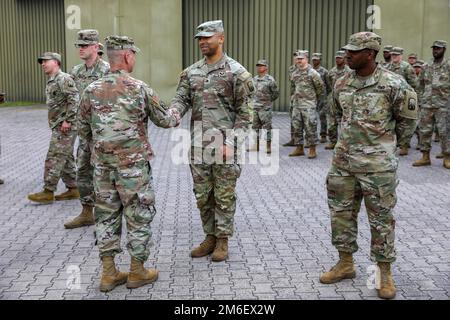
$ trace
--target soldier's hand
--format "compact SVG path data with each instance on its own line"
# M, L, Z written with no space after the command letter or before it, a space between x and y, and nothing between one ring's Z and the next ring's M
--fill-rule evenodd
M180 125L181 121L181 116L178 110L174 108L172 108L168 110L169 114L175 117L176 119L176 123L175 127L178 127Z
M71 128L71 124L65 121L64 121L61 127L61 131L64 135L65 134L67 133L70 132Z
M227 145L220 147L220 153L222 154L224 161L229 160L234 157L234 148L231 147Z

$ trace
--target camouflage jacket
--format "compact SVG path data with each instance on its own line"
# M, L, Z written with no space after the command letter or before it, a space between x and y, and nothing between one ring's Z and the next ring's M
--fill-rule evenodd
M389 70L391 63L392 62L387 62L383 61L379 63L380 66L388 70Z
M325 86L325 91L323 95L324 98L328 97L327 96L332 90L331 84L328 82L329 78L329 71L325 68L323 66L319 66L319 68L317 69L315 69L320 75Z
M333 91L335 85L337 80L346 74L346 73L351 72L351 69L346 65L345 64L344 68L340 69L336 66L331 69L328 74L328 83L329 83L331 87L331 91Z
M148 125L149 119L159 127L168 128L175 126L177 119L168 113L165 107L160 101L156 93L145 83L132 77L124 71L116 71L109 73L101 79L88 86L82 95L79 116L79 130L80 144L87 145L92 145L91 163L97 167L125 167L151 160L154 155L148 138Z
M422 71L417 78L417 83L416 92L418 96L419 104L422 107L424 103L425 102L424 97L426 86L426 78L425 80L426 71L425 73L423 69Z
M201 125L203 134L207 131L211 134L223 134L224 142L230 146L234 146L235 130L240 129L247 132L252 124L252 109L249 103L255 89L252 76L243 66L225 54L215 65L208 65L205 58L184 70L181 74L177 92L171 104L172 108L176 108L183 117L190 110L192 110L191 127L192 147L197 148L205 148L211 142L203 141L198 141L198 137L194 136L196 126Z
M424 71L425 85L426 85L424 99L424 108L445 108L450 109L450 60L444 60L440 63L432 63L426 66Z
M341 118L341 132L335 150L333 163L336 167L356 173L370 173L394 171L398 169L398 159L396 155L397 145L404 145L409 142L417 126L418 111L417 96L414 91L403 78L379 66L373 74L364 81L359 80L354 71L337 80L333 97L332 114Z
M388 67L387 69L403 77L407 82L413 89L416 89L417 85L417 77L413 68L408 62L404 61L403 61L399 64L391 63Z
M79 96L75 83L69 74L59 71L56 75L48 79L46 87L46 102L48 106L48 119L50 128L53 130L65 121L72 124L72 128L76 129L76 119Z
M109 72L110 67L109 63L99 58L95 64L91 69L87 69L85 64L81 64L74 67L70 73L74 80L81 95L85 89L92 83L100 79Z
M253 106L256 110L263 109L271 109L274 101L276 101L279 97L279 89L277 84L274 78L270 75L266 75L262 78L257 76L253 79L255 86L255 92L253 98Z
M293 92L294 98L294 104L298 106L305 107L316 107L319 100L326 91L324 83L319 73L314 70L312 66L309 66L306 70L302 70L298 68L292 73L290 77L291 85L291 92Z

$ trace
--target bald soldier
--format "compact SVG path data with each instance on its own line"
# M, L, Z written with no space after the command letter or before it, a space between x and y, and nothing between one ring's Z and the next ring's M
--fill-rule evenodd
M331 169L327 178L328 202L331 213L332 243L338 251L340 260L331 270L320 277L320 283L331 284L356 277L353 254L357 252L358 218L362 200L364 199L371 229L371 259L378 265L380 272L380 285L377 289L379 297L385 299L393 299L396 295L395 283L392 276L391 265L396 260L395 241L395 220L393 212L397 202L396 190L398 183L397 173L399 161L396 155L397 141L402 144L410 140L416 127L417 115L417 95L403 78L377 65L376 61L377 55L381 48L381 37L371 32L361 32L351 36L348 45L344 47L348 64L352 71L336 81L333 94L333 112L341 116L341 131L335 150Z
M74 67L71 72L71 75L75 81L80 94L93 82L98 80L108 73L110 68L109 64L100 58L99 53L100 48L99 39L99 32L96 30L81 30L78 34L78 38L74 45L78 49L79 57L85 62ZM67 200L79 198L82 206L82 211L76 218L64 224L66 229L73 229L93 225L95 224L93 210L95 203L95 198L93 186L93 168L87 155L90 154L89 146L80 143L77 152L77 182L79 193L78 195L71 193L71 189L66 193L56 197L59 200Z
M107 54L111 65L110 73L87 87L82 96L80 107L79 122L80 143L93 146L86 151L94 168L94 174L96 237L103 269L100 285L101 292L107 292L126 282L129 289L134 289L156 281L159 273L156 269L145 269L144 265L149 256L151 241L151 223L156 214L155 203L155 194L152 184L152 169L149 161L153 158L153 152L148 137L148 125L150 121L162 128L170 128L179 125L179 115L169 113L160 101L156 92L145 83L130 76L134 69L137 54L140 50L135 45L133 39L125 36L111 36L106 39ZM130 273L125 273L117 271L114 260L115 256L121 253L122 218L125 218L127 230L127 247L131 258Z
M197 27L196 39L204 58L182 72L176 95L172 101L171 108L177 110L183 116L192 109L191 128L192 147L191 152L191 169L194 185L194 191L201 217L203 228L206 238L198 247L192 250L191 255L194 259L212 254L212 261L219 262L228 259L228 243L234 232L234 219L236 208L236 185L241 173L241 168L236 159L237 140L240 131L244 133L251 129L252 121L252 111L249 104L255 89L252 76L244 67L223 52L223 46L225 42L223 21L208 21Z

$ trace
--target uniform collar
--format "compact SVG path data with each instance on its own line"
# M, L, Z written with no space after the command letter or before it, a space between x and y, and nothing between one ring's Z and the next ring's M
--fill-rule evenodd
M354 70L352 71L350 80L348 85L357 89L361 89L369 87L375 85L379 82L381 75L381 67L382 66L378 65L373 74L365 81L364 85L361 86L361 82L358 78L355 71Z
M199 69L202 69L206 72L204 73L209 73L217 70L224 69L225 67L226 62L228 58L228 57L224 52L224 54L221 59L211 66L206 63L206 58L203 58L199 66Z
M61 68L55 75L49 78L47 82L49 83L50 82L55 80L62 72Z

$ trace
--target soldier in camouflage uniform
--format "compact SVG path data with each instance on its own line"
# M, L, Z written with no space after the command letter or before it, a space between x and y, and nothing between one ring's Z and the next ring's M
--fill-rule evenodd
M319 99L318 103L317 108L319 114L320 126L320 143L326 143L327 141L328 130L327 121L327 99L328 95L331 91L331 86L328 81L328 70L321 65L322 59L322 53L314 53L312 57L313 67L320 75L325 85L325 91Z
M192 109L191 130L192 139L191 158L191 171L194 183L194 191L200 213L204 231L206 238L202 244L190 253L193 258L203 257L212 253L212 261L217 262L226 260L228 256L228 239L234 235L234 219L236 208L236 187L237 181L241 174L241 167L236 160L236 141L239 130L248 132L252 124L252 111L249 105L252 94L255 90L252 75L236 61L225 55L222 48L225 41L223 21L210 21L202 24L197 28L196 38L204 58L182 72L176 95L172 102L171 108L178 110L183 117L188 111ZM211 148L211 137L215 142L215 146Z
M445 59L445 54L447 46L447 41L439 40L434 42L433 47L433 51L434 63L425 67L424 74L426 86L424 102L421 110L419 128L420 126L420 137L423 156L421 160L416 161L413 165L417 167L426 166L430 166L431 162L430 155L434 121L439 131L442 153L438 158L444 158L444 167L450 168L449 152L447 142L447 130L448 124L447 115L450 108L450 61Z
M268 74L268 62L265 60L259 60L256 66L257 66L258 76L254 77L255 91L253 99L253 129L256 130L257 137L256 138L257 142L255 147L248 151L260 151L260 130L263 129L267 131L267 153L271 154L272 128L272 124L273 102L279 98L279 91L278 86L274 78Z
M47 104L49 109L48 118L50 128L52 131L52 135L49 149L45 163L44 182L44 191L36 194L29 195L28 199L34 202L45 204L52 203L55 199L54 192L56 191L59 180L62 179L68 189L74 193L78 193L77 189L75 160L73 154L74 145L76 137L76 118L79 94L74 81L68 74L62 72L60 68L61 62L61 56L56 53L46 53L37 60L41 64L44 72L50 78L47 82L46 90Z
M424 61L422 60L418 60L412 65L415 71L416 75L418 79L417 83L416 92L418 96L419 106L419 115L420 115L422 107L424 104L424 97L426 84L425 77L424 78L425 73L424 70L426 66ZM421 150L420 135L420 130L419 126L418 126L415 133L417 137L418 141L418 143L417 150Z
M72 68L71 75L75 81L80 94L93 82L98 80L108 73L110 65L99 57L99 32L96 30L83 30L78 33L78 38L74 45L78 49L80 58L85 62ZM79 193L78 197L76 194L73 198L79 198L82 206L82 211L76 218L64 224L66 229L73 229L88 226L95 225L93 210L95 203L95 198L93 186L93 168L87 155L90 153L89 146L80 143L77 152L77 182ZM59 200L65 200L72 199L72 196L69 192L60 196Z
M336 62L336 66L331 69L328 74L328 83L333 91L336 81L347 73L351 71L350 68L346 65L345 56L345 51L337 51L335 56ZM332 101L332 91L328 94L327 102L328 106L327 111L328 133L329 138L331 142L324 148L327 150L332 150L334 149L338 139L338 125L341 120L333 116L330 113Z
M102 59L104 55L104 45L102 43L98 43L99 47L98 52L98 56Z
M391 52L392 59L392 63L388 67L387 69L403 77L414 90L416 90L417 84L417 77L412 66L407 62L403 61L403 57L404 49L399 47L394 47ZM399 156L407 156L409 152L408 150L410 147L410 140L406 145L400 145L400 151Z
M294 133L293 120L292 116L294 104L293 101L294 101L294 97L291 93L290 102L290 107L289 111L290 121L291 126L290 127L290 137L291 137L290 141L284 144L283 143L283 147L295 147L294 140ZM289 72L288 70L289 78L290 79L293 73L297 68L297 65L298 51L297 51L293 53L293 65L289 67Z
M103 267L100 289L103 293L112 290L117 286L126 282L129 290L157 281L159 271L152 269L144 269L144 263L148 260L152 234L150 225L156 213L155 206L155 195L152 185L152 170L149 162L153 156L152 148L148 140L148 128L149 120L162 128L170 128L179 124L179 115L170 114L160 101L157 94L145 83L130 76L135 64L138 49L131 38L118 36L111 36L106 39L107 52L111 66L110 72L101 79L94 82L86 88L82 96L79 115L79 131L80 143L93 146L87 152L91 159L94 170L96 236ZM127 225L127 247L131 257L130 274L117 271L113 258L122 251L120 246L123 216Z
M410 54L409 54L408 58L408 62L413 68L414 66L418 60L418 55L414 53Z
M380 63L381 66L385 68L389 68L390 63L391 65L392 59L391 52L393 48L393 46L391 45L385 45L383 49L383 57L384 61Z
M295 132L294 142L297 147L289 157L297 157L305 155L304 150L304 132L306 132L306 142L310 149L308 158L313 159L317 157L316 148L318 141L317 124L318 126L317 115L317 103L322 97L325 91L325 85L319 73L312 68L308 63L309 52L305 51L299 51L297 69L291 75L291 93L294 97L293 101L294 105L293 112L293 121Z
M403 143L410 140L416 127L417 117L417 95L403 78L377 65L376 57L381 48L381 37L368 31L351 35L348 45L344 47L349 67L355 71L347 74L338 80L334 88L333 97L333 112L342 117L341 132L335 150L332 166L327 178L328 200L331 213L332 237L333 245L339 250L340 260L338 264L320 277L320 281L325 284L335 283L345 279L355 278L356 274L352 255L358 250L357 239L358 231L357 222L362 200L364 199L370 222L372 238L371 259L379 265L381 281L378 293L380 298L391 299L395 297L396 290L391 271L391 265L396 259L394 244L395 219L392 213L397 201L396 190L398 184L397 171L399 162L396 154L397 140Z

